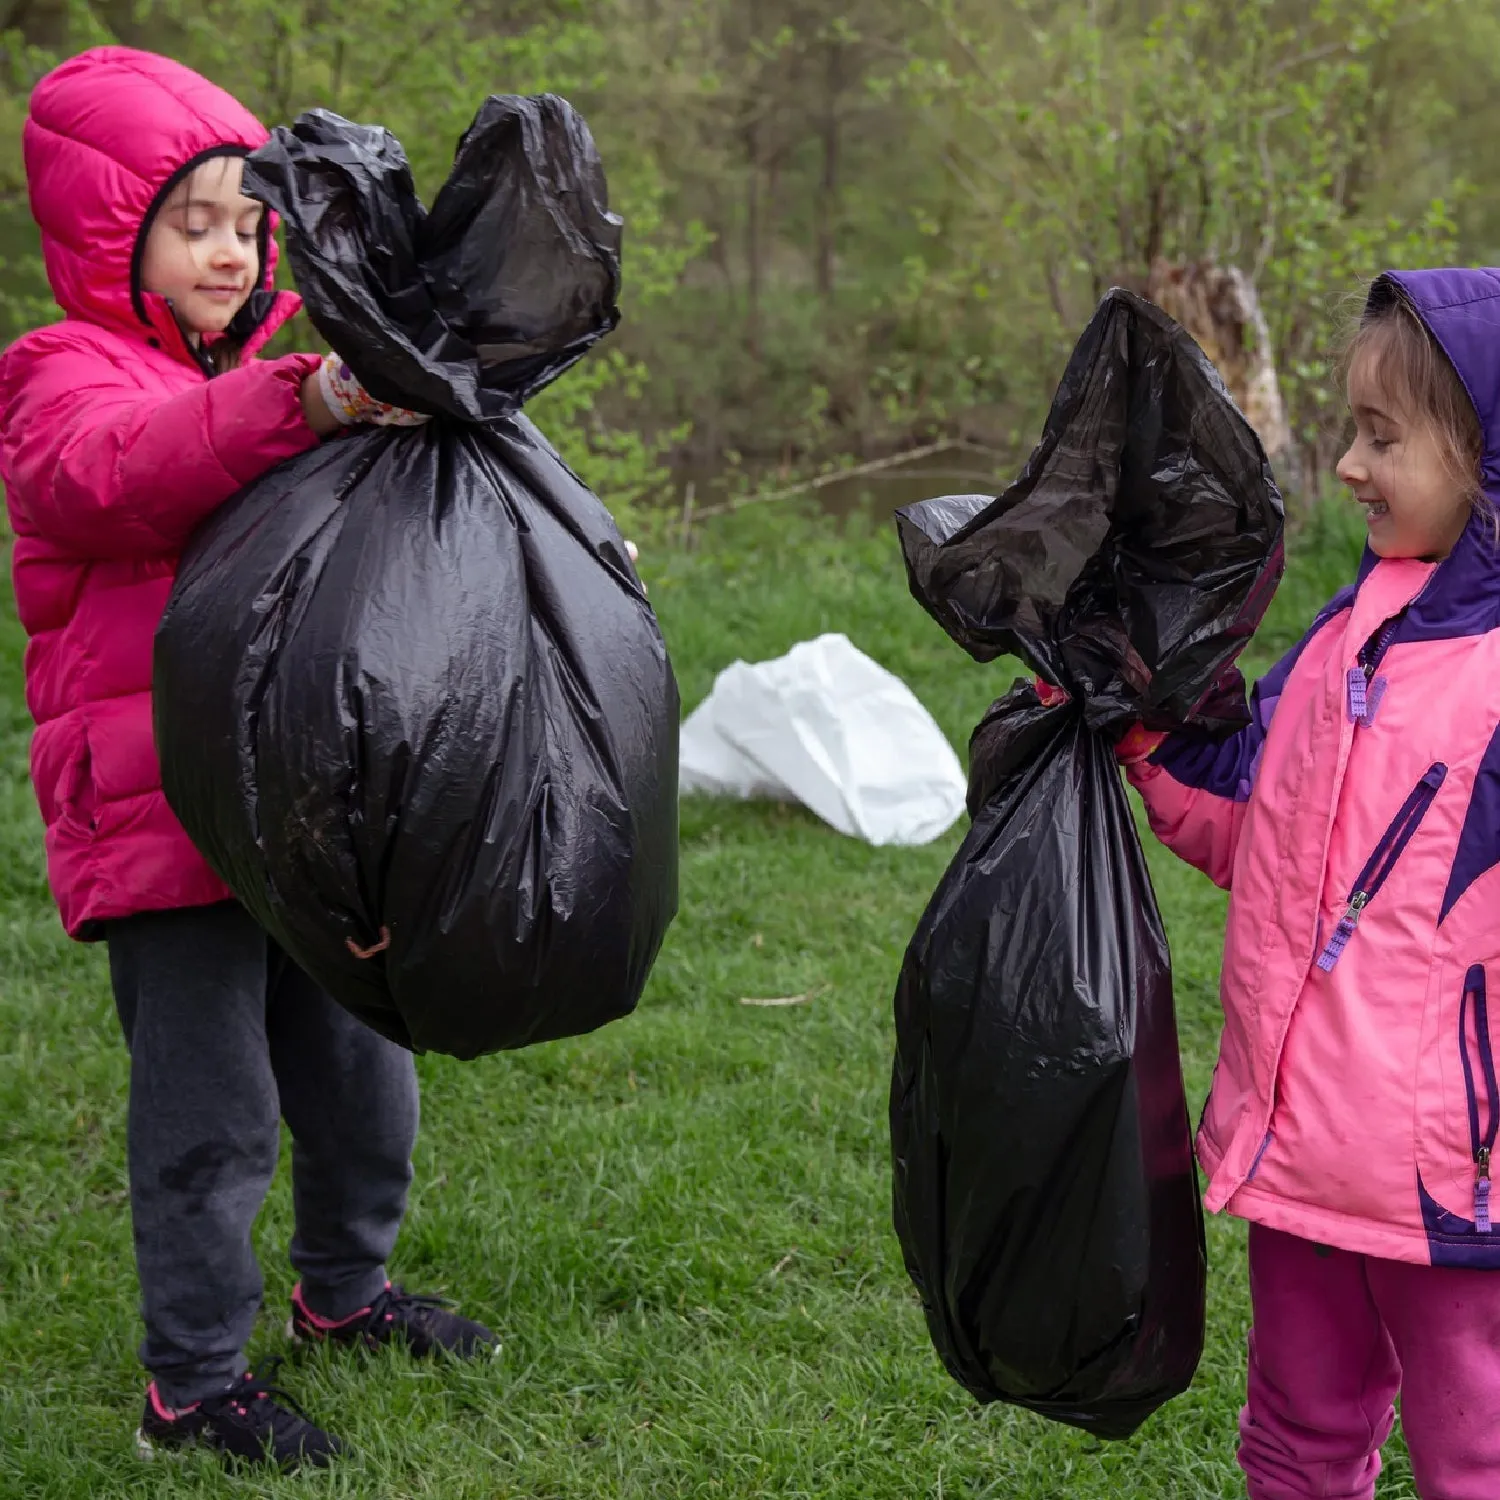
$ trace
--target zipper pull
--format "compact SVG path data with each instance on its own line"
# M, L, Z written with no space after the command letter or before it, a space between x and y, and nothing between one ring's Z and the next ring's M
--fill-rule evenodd
M1475 1226L1477 1233L1491 1233L1490 1192L1491 1186L1490 1173L1491 1149L1482 1146L1476 1154Z
M1359 666L1349 670L1347 675L1348 717L1351 722L1357 724L1363 722L1367 711L1367 692L1369 679L1367 672Z
M1368 904L1371 896L1366 892L1357 890L1351 898L1344 914L1340 920L1318 960L1318 968L1325 973L1332 971L1353 936L1363 910Z
M1358 667L1349 670L1347 678L1348 715L1350 722L1367 728L1371 727L1387 688L1387 679L1383 676L1374 676L1375 669L1373 664L1362 668Z

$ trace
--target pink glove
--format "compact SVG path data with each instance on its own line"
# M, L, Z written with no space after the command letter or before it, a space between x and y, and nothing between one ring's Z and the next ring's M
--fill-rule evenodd
M319 391L332 416L345 427L360 423L382 426L415 426L430 420L427 416L377 400L366 391L348 365L334 352L325 357L317 373Z
M1115 745L1114 752L1118 762L1123 766L1129 766L1144 760L1154 753L1166 737L1165 733L1146 729L1143 724L1137 723L1131 727ZM1050 708L1067 702L1070 696L1063 690L1037 677L1033 682L1042 706Z
M1127 767L1143 761L1153 754L1167 737L1164 732L1148 730L1143 724L1137 723L1115 744L1114 751L1118 764Z

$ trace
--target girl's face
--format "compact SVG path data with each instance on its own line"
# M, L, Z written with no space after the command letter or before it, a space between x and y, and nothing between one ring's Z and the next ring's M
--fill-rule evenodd
M1348 377L1348 402L1356 427L1353 443L1338 464L1337 473L1355 501L1364 507L1370 547L1380 557L1437 560L1447 557L1462 535L1471 512L1471 499L1457 479L1434 424L1405 410L1383 388L1376 378L1378 361L1366 353L1355 360Z
M205 163L178 186L154 218L142 253L142 287L169 300L178 318L192 335L225 331L261 278L258 242L263 206L242 194L243 162L235 157L222 157Z

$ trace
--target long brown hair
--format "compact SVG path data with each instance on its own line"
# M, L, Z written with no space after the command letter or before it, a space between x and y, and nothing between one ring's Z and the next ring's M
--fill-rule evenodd
M224 374L239 367L246 341L227 334L206 346L203 352L206 363L214 375Z
M1483 487L1484 434L1475 404L1460 375L1402 287L1391 279L1378 281L1342 352L1341 369L1345 379L1358 360L1371 360L1370 375L1411 422L1426 424L1435 438L1446 468L1473 508L1485 514L1500 540L1500 517Z

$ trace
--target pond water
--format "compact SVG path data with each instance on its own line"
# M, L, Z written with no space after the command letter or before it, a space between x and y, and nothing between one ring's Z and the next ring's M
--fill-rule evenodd
M823 512L840 518L862 510L883 517L904 506L937 496L960 493L996 493L1013 479L1018 468L1004 456L957 445L865 473L855 473L825 482L805 493ZM720 505L735 493L718 470L684 468L674 475L677 505L681 509L689 483L693 484L695 513ZM791 483L769 470L760 477L760 488L772 492Z

